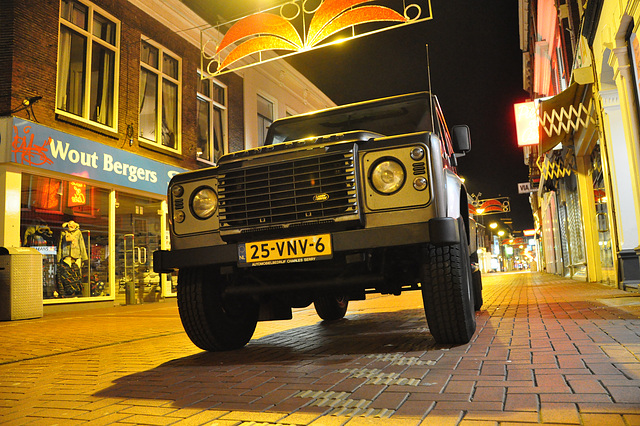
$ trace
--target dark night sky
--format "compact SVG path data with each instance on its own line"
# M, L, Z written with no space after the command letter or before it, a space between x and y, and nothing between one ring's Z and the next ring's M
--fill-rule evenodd
M428 43L429 51L432 90L438 97L449 125L466 124L470 126L472 138L472 152L459 161L459 173L465 177L468 191L475 194L482 193L481 199L505 196L510 197L514 230L531 229L533 222L527 195L518 194L517 183L528 181L528 170L524 163L522 150L517 147L512 104L526 100L527 94L522 88L522 66L518 32L518 3L514 0L432 0L433 19L290 57L286 60L302 73L337 104L342 104L424 90L428 89L426 49ZM254 12L250 7L253 1L241 0L217 9L222 15L235 17ZM207 14L206 7L201 0L182 0L203 16Z

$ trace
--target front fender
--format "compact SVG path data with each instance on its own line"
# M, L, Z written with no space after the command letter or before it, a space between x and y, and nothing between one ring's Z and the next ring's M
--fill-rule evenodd
M463 216L466 222L467 212L461 212L461 195L467 193L462 190L462 181L459 176L454 173L449 169L445 169L445 187L447 203L446 210L446 216L449 217L456 218ZM465 196L465 205L467 205L466 200L466 194Z

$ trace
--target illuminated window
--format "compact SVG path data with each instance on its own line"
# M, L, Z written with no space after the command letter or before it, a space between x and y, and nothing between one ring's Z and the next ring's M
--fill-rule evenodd
M227 117L226 96L226 87L214 80L200 78L200 72L198 75L197 112L197 146L199 154L198 159L212 163L216 163L225 150L226 138Z
M180 141L181 130L180 126L181 96L181 63L179 59L162 47L148 40L141 42L140 56L141 60L139 96L139 137L145 142L179 152L181 148Z
M117 125L117 111L116 107L119 52L119 40L120 22L91 4L73 0L62 0L60 10L60 23L56 104L56 113L66 116L88 121L114 130Z
M81 297L101 297L110 295L108 262L109 238L110 191L75 180L70 181L22 173L20 231L23 246L32 247L42 254L42 283L44 299L60 299ZM80 232L67 233L75 228ZM66 251L64 247L68 248L75 251Z
M62 209L62 198L63 190L62 181L58 179L34 176L23 174L23 187L21 197L21 209L55 212L61 213Z

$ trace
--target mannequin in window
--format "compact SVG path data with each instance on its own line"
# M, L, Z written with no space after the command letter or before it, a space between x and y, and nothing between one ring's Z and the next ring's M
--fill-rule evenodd
M62 225L63 229L58 247L57 257L58 261L57 279L58 291L59 295L63 297L82 296L82 283L81 264L88 259L86 248L82 234L78 224L72 220Z
M23 246L27 247L46 246L54 246L55 244L53 241L53 235L48 225L40 221L40 222L27 228L25 232L23 242Z

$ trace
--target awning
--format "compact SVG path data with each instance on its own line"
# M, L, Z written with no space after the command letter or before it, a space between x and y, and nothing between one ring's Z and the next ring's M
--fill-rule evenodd
M540 128L540 136L539 151L540 155L552 149L571 135L577 131L595 125L595 120L592 115L594 107L591 87L591 83L585 84L574 82L565 90L553 97L540 102L539 120Z

